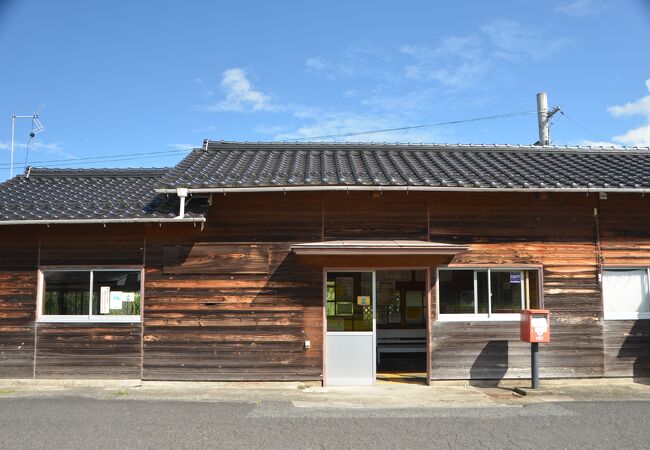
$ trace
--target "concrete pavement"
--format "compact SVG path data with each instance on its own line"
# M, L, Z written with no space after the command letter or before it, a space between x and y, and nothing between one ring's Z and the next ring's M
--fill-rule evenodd
M103 400L113 399L130 400L173 400L211 402L239 402L243 403L280 402L289 403L297 408L352 408L356 409L389 408L434 408L522 406L535 403L577 401L627 401L650 400L650 380L614 379L595 379L591 380L545 380L542 384L542 391L539 395L522 397L514 392L514 387L528 385L526 380L507 380L500 383L455 381L449 382L435 382L431 386L394 382L380 382L373 386L349 387L324 387L311 383L267 383L157 382L86 380L0 380L0 398L51 396L78 396Z

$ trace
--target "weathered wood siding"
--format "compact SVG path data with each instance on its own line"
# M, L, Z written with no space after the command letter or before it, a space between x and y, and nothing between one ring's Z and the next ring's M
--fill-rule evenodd
M104 323L82 324L54 324L38 323L37 328L37 347L35 363L35 374L37 378L80 378L113 379L139 379L141 374L141 324L108 324Z
M6 227L0 239L0 377L71 377L168 379L173 380L318 380L322 378L323 342L322 271L324 267L429 267L431 272L432 372L433 379L528 377L529 347L518 340L517 322L438 322L436 315L436 267L447 264L458 267L531 265L542 267L545 306L553 311L552 343L542 346L542 377L650 375L647 359L650 333L645 321L604 321L598 278L600 241L603 264L650 264L650 198L611 194L609 200L597 200L596 195L573 194L407 193L386 192L382 194L333 192L214 195L205 229L190 224L26 227ZM144 323L83 325L35 324L37 267L42 266L145 266ZM290 244L330 239L418 239L471 245L469 250L452 258L299 257L289 252ZM311 340L311 349L304 350L304 340ZM598 228L593 214L599 208Z
M285 244L252 244L256 250L262 245L268 255L269 274L251 273L238 264L237 272L206 275L199 271L193 274L186 270L182 275L164 274L163 243L151 243L147 249L146 294L144 332L144 379L206 380L320 380L322 373L322 338L323 316L320 267L300 264ZM311 341L311 349L305 351L304 344L306 340ZM258 266L258 262L252 261L253 268Z
M599 214L600 236L602 251L602 260L604 267L633 265L650 266L650 198L646 196L609 194L608 199L599 201ZM625 321L617 320L606 320L603 325L605 376L621 376L650 377L650 320Z
M29 378L33 376L34 340L34 324L36 308L36 291L37 279L36 268L38 256L38 237L18 236L2 233L0 240L0 378Z

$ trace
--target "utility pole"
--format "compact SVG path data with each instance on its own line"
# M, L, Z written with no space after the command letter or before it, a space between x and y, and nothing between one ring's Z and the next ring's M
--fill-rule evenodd
M560 107L555 107L549 112L547 95L545 92L537 93L538 130L539 128L539 140L536 145L551 145L550 128L550 118L556 113L560 111Z
M14 155L14 138L15 124L15 120L16 116L12 113L11 139L10 160L10 179L13 178Z

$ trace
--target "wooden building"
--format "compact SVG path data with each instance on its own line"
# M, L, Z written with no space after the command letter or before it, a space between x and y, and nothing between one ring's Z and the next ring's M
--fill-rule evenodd
M332 384L371 384L384 364L418 364L429 380L521 378L529 376L529 346L519 340L519 310L543 306L551 311L551 343L541 346L541 377L650 377L650 195L650 150L496 146L245 143L207 141L175 167L167 169L33 169L0 185L0 378L121 378L151 380L320 380Z

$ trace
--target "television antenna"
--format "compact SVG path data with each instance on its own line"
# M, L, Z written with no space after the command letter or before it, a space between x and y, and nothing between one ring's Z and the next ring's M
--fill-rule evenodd
M14 156L15 127L15 119L31 119L32 123L32 129L29 134L29 140L27 146L26 162L28 157L29 147L37 134L45 130L45 128L39 118L39 114L46 106L42 105L36 109L32 115L18 115L12 114L11 137L10 166L10 178L13 178Z

